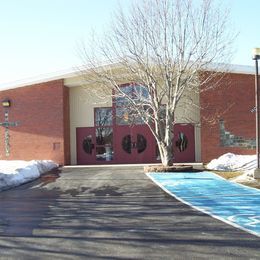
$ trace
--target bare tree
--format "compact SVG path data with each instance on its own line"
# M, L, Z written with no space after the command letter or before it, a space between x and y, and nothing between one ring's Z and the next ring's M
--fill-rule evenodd
M231 53L231 46L234 36L229 33L228 12L225 12L211 0L198 1L186 0L143 0L134 2L130 9L126 12L119 9L113 17L112 25L105 36L94 43L89 50L86 46L81 49L81 56L84 60L85 67L82 71L86 81L85 87L94 92L93 84L99 85L96 95L105 97L112 94L116 100L123 99L122 105L124 109L128 109L133 121L141 119L149 127L157 142L163 166L171 165L173 161L173 129L175 122L175 113L177 108L185 109L189 106L194 106L193 97L201 91L214 86L210 82L218 82L214 78L222 75L217 65L226 63ZM121 87L124 82L133 82L130 88Z

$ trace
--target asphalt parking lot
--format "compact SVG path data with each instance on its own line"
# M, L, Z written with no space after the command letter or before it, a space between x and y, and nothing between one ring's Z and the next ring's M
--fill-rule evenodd
M260 259L260 238L237 229L194 210L171 197L154 184L143 172L143 167L127 166L119 166L109 167L80 168L64 168L58 173L47 174L37 181L0 193L0 259L115 259L190 259L194 258L207 259Z

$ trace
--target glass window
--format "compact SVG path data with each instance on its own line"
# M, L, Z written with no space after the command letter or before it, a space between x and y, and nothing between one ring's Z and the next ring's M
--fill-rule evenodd
M128 96L132 99L141 102L149 99L149 95L148 90L145 86L132 84L132 85L123 86L120 88L122 92L123 93L118 93L116 99L116 106L120 106L128 104L128 99L124 94Z
M113 128L111 127L97 127L96 130L96 160L101 161L109 161L113 160Z
M135 100L144 101L148 100L149 96L148 91L146 87L141 85L133 85L132 94L132 95Z
M112 108L96 108L95 111L95 125L98 126L108 126L112 125Z
M112 146L108 145L104 146L100 146L96 147L96 160L99 161L112 161L113 159L113 150Z
M116 99L116 106L118 106L127 105L129 101L128 101L127 97L124 96L124 94L130 97L131 99L132 97L132 85L126 85L128 86L124 86L120 87L120 89L122 92L123 93L118 93Z
M144 124L144 122L142 118L141 118L139 114L135 113L135 111L131 111L126 107L117 107L116 110L116 124L119 125L132 125L130 124L137 125Z
M131 135L127 135L123 137L122 142L121 144L124 151L130 154L131 154L132 143L131 140Z
M96 147L96 160L100 161L104 161L106 156L105 151L105 147L103 146L99 147Z
M111 127L106 127L102 128L98 127L97 129L96 127L96 144L99 145L108 145L106 144L112 145L113 141L113 131Z
M130 84L132 85L122 86L121 89L123 93L121 94L119 93L115 100L116 106L116 124L120 125L139 124L143 124L143 120L141 119L139 114L136 113L135 109L131 109L129 105L129 103L128 98L124 96L124 94L128 95L131 99L135 100L136 103L141 105L144 101L148 102L149 96L148 90L145 86L134 84Z
M128 112L127 108L123 107L117 107L116 110L116 123L119 125L126 125L130 124L129 111Z
M186 135L184 133L180 132L179 132L178 136L178 140L176 142L176 147L178 147L180 153L181 152L182 152L186 150L188 146L188 139Z
M88 154L92 154L92 150L94 146L94 144L92 142L92 135L88 135L90 136L86 136L83 141L82 146L83 146L83 150Z

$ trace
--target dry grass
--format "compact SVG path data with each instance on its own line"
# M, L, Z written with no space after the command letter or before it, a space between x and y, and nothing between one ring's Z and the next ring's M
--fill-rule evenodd
M242 172L235 172L225 171L227 172L219 171L215 171L213 172L226 179L236 178L235 177L242 175Z
M250 183L241 183L244 185L259 189L260 189L260 181L256 181L258 182Z
M222 177L226 179L229 179L234 178L241 175L243 173L241 172L226 172L214 171L214 173L215 173ZM256 180L252 182L242 182L240 183L246 186L253 187L259 189L260 189L260 180Z

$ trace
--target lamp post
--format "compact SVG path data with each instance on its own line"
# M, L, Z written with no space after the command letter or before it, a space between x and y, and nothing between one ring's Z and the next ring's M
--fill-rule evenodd
M256 70L255 77L255 97L256 115L256 147L257 163L257 167L254 172L254 178L260 178L260 157L259 153L260 145L259 139L260 135L260 129L259 124L260 120L259 105L259 91L260 93L259 86L258 65L258 61L260 58L260 48L254 48L253 51L253 55L252 59L255 60L255 66Z

